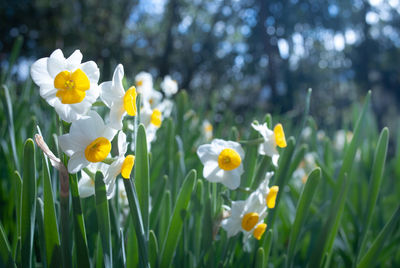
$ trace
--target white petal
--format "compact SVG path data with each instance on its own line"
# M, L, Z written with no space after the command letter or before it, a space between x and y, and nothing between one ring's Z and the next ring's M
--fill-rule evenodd
M96 84L91 83L90 88L90 89L86 91L86 95L83 101L86 101L90 103L90 105L96 101L100 94L100 89L98 85Z
M114 102L117 96L113 93L112 88L112 81L108 81L100 84L100 96L101 100L105 103L106 106L110 108L112 104L113 100Z
M77 114L78 119L81 116L86 115L89 110L90 110L91 104L88 102L84 100L82 102L74 104L66 104L70 107L70 111L76 114Z
M273 165L277 167L278 166L279 154L274 154L272 157L272 163L275 164Z
M90 196L94 195L95 191L94 183L86 173L82 172L82 177L79 181L78 184L78 188L79 194L81 198L86 198Z
M118 154L121 156L125 155L126 151L127 151L127 147L128 145L126 139L127 139L126 134L122 131L120 131L118 135Z
M51 106L53 106L51 103L51 98L52 100L55 96L56 98L57 89L55 89L53 85L45 84L43 84L40 88L40 96L46 100Z
M72 111L71 107L68 105L62 104L60 100L57 97L54 102L54 107L57 113L63 121L70 123L73 121L77 120L80 117L76 112Z
M54 89L54 82L52 78L50 76L47 70L47 64L48 58L46 57L47 58L42 58L33 63L30 70L30 73L33 80L39 87L47 87L45 88L53 87Z
M67 69L69 70L73 70L77 68L81 63L83 56L80 50L76 50L69 56L66 61L67 65Z
M212 145L214 144L206 144L199 146L197 150L197 154L203 164L208 161L212 159L218 158L218 153L217 155L215 146Z
M90 81L92 87L92 84L97 84L99 79L100 73L99 69L94 61L88 61L90 62L86 62L80 65L80 69L85 72L85 73Z
M122 64L118 64L114 72L112 81L112 85L114 93L115 94L119 96L123 96L125 94L125 90L124 90L122 81L124 76L124 69Z
M240 165L237 169L229 171L224 171L224 174L220 182L232 190L237 189L240 185L240 177L243 172L243 168L239 168L241 167Z
M75 122L74 123L71 127L72 132L72 128L75 124L76 127L83 135L88 137L92 141L99 137L101 137L105 127L102 118L94 111L88 111L90 112L86 116Z
M47 66L48 72L52 78L55 78L57 74L58 74L62 71L68 70L67 69L67 67L66 60L61 50L60 49L56 49L49 57Z
M213 178L214 180L211 179L209 179L210 181L215 182L216 177L217 179L217 175L216 174L221 170L218 165L218 162L215 160L211 160L209 161L208 161L204 164L203 173L204 178ZM219 179L217 180L218 182L219 180Z
M68 162L68 172L73 174L76 173L89 164L89 160L88 162L85 157L83 152L78 152L71 156L71 157Z
M84 150L83 146L80 140L76 139L70 134L65 134L63 135L58 137L58 140L60 147L64 153L65 152L68 156L72 156L76 152Z
M121 130L123 126L122 121L123 117L125 114L125 110L123 105L121 102L117 101L118 102L113 102L113 105L111 106L109 118L110 120L109 126L117 130Z

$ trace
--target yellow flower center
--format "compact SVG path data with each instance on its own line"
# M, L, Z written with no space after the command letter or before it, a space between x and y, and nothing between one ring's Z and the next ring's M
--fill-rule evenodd
M133 116L135 116L137 111L136 102L137 93L136 92L136 88L133 86L126 91L126 92L123 98L123 102L124 108L128 114L128 115Z
M241 225L244 230L249 231L256 225L259 219L259 217L258 213L252 212L244 215L242 219L242 223Z
M100 162L104 160L110 152L111 150L111 143L107 138L103 137L99 137L92 142L86 147L85 151L85 155L86 159L90 162Z
M138 80L136 83L137 86L139 87L143 85L143 80Z
M218 164L221 169L228 171L235 169L241 164L241 160L240 156L235 150L228 148L223 150L222 150L218 157Z
M278 147L283 148L287 146L287 145L284 132L282 125L283 124L277 124L274 128L274 133L277 146L280 146Z
M214 127L210 124L207 124L205 127L205 131L208 132L212 132L213 128Z
M129 180L131 172L134 165L135 157L134 155L128 155L124 160L122 165L121 172L122 177Z
M63 71L58 74L57 75L54 80L54 86L57 90L56 96L60 99L63 104L73 104L82 102L86 95L85 91L90 88L90 82L87 76L81 69L78 69L72 73L68 71Z
M258 225L257 226L254 231L253 234L254 237L258 240L260 240L265 231L267 227L267 224L263 223Z
M154 109L150 119L151 124L155 125L156 127L160 127L162 123L162 115L160 111L161 110L155 109Z
M268 208L273 208L275 207L276 199L279 189L279 187L277 186L272 186L269 190L269 192L266 198L266 201Z

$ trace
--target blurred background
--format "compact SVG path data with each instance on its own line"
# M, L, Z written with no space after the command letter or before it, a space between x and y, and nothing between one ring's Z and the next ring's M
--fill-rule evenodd
M232 111L236 125L249 122L255 114L268 112L284 114L295 119L303 113L305 96L308 88L313 88L311 113L320 127L342 127L353 103L362 100L368 90L373 90L373 107L379 127L386 125L395 130L399 115L400 89L400 0L347 1L343 0L306 1L296 0L140 0L72 0L68 1L54 0L7 0L0 3L0 63L2 68L7 68L12 46L18 35L24 38L22 52L12 70L14 80L21 83L29 77L29 65L38 58L48 56L57 48L61 48L67 57L76 49L81 49L85 60L95 60L101 69L101 81L110 80L115 66L119 63L124 64L126 74L131 80L140 71L148 71L160 79L169 73L196 101L194 105L207 109L217 110L214 122L220 120L225 111ZM215 100L216 106L210 105L210 95Z

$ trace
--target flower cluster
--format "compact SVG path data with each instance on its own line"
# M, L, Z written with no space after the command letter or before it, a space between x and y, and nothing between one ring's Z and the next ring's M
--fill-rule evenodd
M129 125L125 117L134 117L137 113L137 94L142 94L141 109L141 121L146 129L148 145L156 138L156 131L161 126L163 118L169 116L173 107L173 103L170 99L178 90L177 82L166 76L161 84L164 94L154 88L151 74L144 72L139 73L135 78L136 85L125 89L124 84L124 67L120 64L116 67L111 81L107 81L98 85L100 73L96 63L92 61L82 63L83 54L77 49L70 57L65 58L61 50L57 49L48 57L37 60L31 67L31 76L33 80L40 88L40 94L55 110L61 119L70 124L69 132L58 137L60 148L69 157L68 166L68 172L73 174L81 171L81 178L78 184L80 196L87 197L94 194L94 175L98 170L103 173L107 191L107 197L110 198L114 195L116 178L120 175L129 180L136 156L127 153L128 149L127 137L123 130L124 122ZM93 105L96 102L110 108L105 121L98 113ZM117 137L118 152L116 156L110 155L114 137Z
M233 236L240 232L244 234L243 238L245 243L253 235L258 241L265 231L267 226L263 221L267 215L267 210L275 207L275 202L279 188L278 186L269 187L269 182L274 173L272 172L267 172L264 179L256 190L250 194L246 200L236 201L232 201L232 207L223 206L228 215L221 223L222 227L227 231L228 237ZM197 154L204 166L203 171L203 177L211 182L220 182L231 190L237 189L240 185L241 177L244 172L243 163L245 153L240 143L232 141L227 141L220 139L215 139L209 144L203 144L197 149ZM253 122L252 126L262 137L258 150L258 154L270 156L274 165L278 166L279 153L276 147L286 148L286 140L282 125L278 123L273 130L268 128L267 124L260 125Z

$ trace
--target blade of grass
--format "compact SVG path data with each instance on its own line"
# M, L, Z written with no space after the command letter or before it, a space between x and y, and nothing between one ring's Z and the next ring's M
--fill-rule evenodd
M255 262L255 266L253 267L259 268L263 268L265 267L264 262L264 250L261 246L260 248L258 248L256 255Z
M16 265L13 259L9 243L8 242L7 238L2 225L0 221L0 266L3 267L16 267Z
M70 187L71 191L73 212L74 234L75 245L75 249L77 260L77 265L84 267L89 267L90 263L88 250L87 243L86 232L82 210L81 201L79 195L77 179L77 174L69 174Z
M146 134L145 129L143 124L139 124L138 130L136 138L135 155L135 163L134 170L135 184L138 190L137 194L141 212L143 223L144 232L145 232L146 241L148 240L149 226L149 183L150 179L149 172L149 163L147 147Z
M16 219L17 229L16 236L16 240L20 239L21 233L21 200L22 194L22 180L20 175L17 170L14 173L15 193L15 198L16 202L15 203ZM13 256L16 256L17 251L17 247L15 247L13 254Z
M358 257L363 254L366 246L366 235L371 223L372 218L374 209L376 205L377 198L380 190L381 184L383 177L384 167L386 160L388 146L389 136L389 130L385 127L382 131L379 137L374 157L372 168L371 178L369 186L367 205L365 208L364 217L364 222L363 220L364 227L360 239L361 242L358 254Z
M185 216L189 205L192 192L193 192L196 180L196 170L191 170L184 180L183 184L179 193L177 199L169 225L165 240L162 248L160 260L160 267L169 267L172 262L173 255L177 246L178 242L182 229Z
M312 201L321 178L321 168L315 168L309 175L298 202L295 219L293 224L291 230L287 255L288 256L287 260L286 267L292 267L297 243L300 233L301 229L303 226L307 216Z
M1 84L6 83L9 78L13 67L17 59L23 44L23 38L22 36L18 36L15 41L13 45L8 63L8 65L7 72L3 73L2 74L1 80Z
M399 206L390 219L381 231L378 236L373 243L366 253L362 258L360 262L357 266L357 268L362 268L373 267L376 262L378 258L378 256L384 245L387 240L392 232L398 224L400 219L400 206Z
M38 233L37 231L38 239L36 239L36 243L40 244L39 245L40 251L40 258L44 267L48 267L47 259L46 254L47 256L46 247L44 223L44 212L43 214L44 209L44 205L42 200L38 197L37 200L36 218L37 220L37 227Z
M273 234L273 230L271 229L269 229L266 234L263 242L263 246L265 255L264 262L266 264L268 264L269 257L272 244Z
M99 235L101 239L102 245L102 249L104 261L104 266L107 268L111 268L113 263L112 260L112 251L111 236L110 217L105 184L103 178L103 174L99 171L97 171L95 177L95 194L96 210Z
M61 253L61 248L56 216L54 201L51 183L49 167L47 157L43 153L43 166L42 164L43 172L43 188L44 210L44 227L45 233L44 233L46 244L46 248L47 264L51 267L56 267L59 263L62 258Z
M289 177L288 166L289 168L293 154L295 146L295 139L292 137L290 137L287 142L287 147L283 151L280 156L277 171L275 175L274 185L277 185L281 191L281 194L278 194L277 196L275 208L269 212L268 221L268 228L272 228L277 215L277 210L279 207L279 203L281 199L283 191Z
M140 267L150 267L148 260L148 241L144 229L140 207L136 190L135 186L132 182L132 176L131 179L124 179L124 184L129 204L130 210L131 219L133 220L134 227L136 234L136 238L138 243L139 253L139 263Z
M358 147L361 142L361 135L363 131L365 123L367 110L369 106L371 91L367 95L362 111L355 127L354 134L352 139L345 153L342 166L340 170L336 186L328 216L326 221L320 232L319 236L309 263L309 267L319 267L321 264L326 251L328 254L328 259L326 263L327 265L329 264L330 254L340 223L341 217L343 213L348 190L350 183L350 176L346 176L350 173L356 153Z
M31 261L32 259L33 241L36 211L36 199L37 195L36 184L36 180L35 149L34 144L32 139L27 139L24 146L23 167L22 201L21 214L21 258L23 267L31 267L32 265Z
M157 239L153 230L150 230L149 235L149 260L152 268L153 267L157 267L157 264L158 250L159 252L158 247Z

